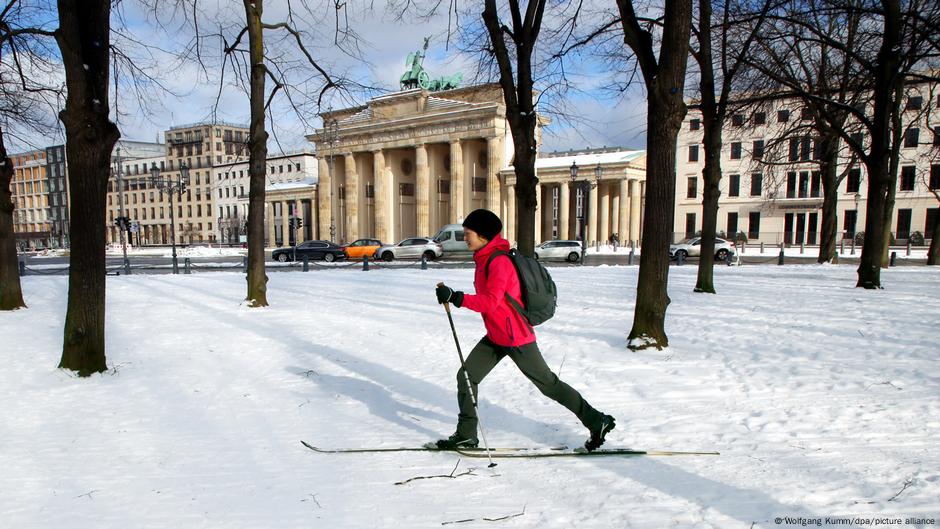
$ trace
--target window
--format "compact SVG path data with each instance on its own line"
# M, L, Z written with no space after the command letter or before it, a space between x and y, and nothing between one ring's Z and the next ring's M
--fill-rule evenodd
M930 208L926 210L925 237L932 238L937 224L938 220L940 220L940 208Z
M738 212L729 212L727 215L727 225L726 232L729 238L733 239L738 230Z
M801 120L807 120L812 119L812 112L810 108L808 107L805 107L801 108Z
M797 172L787 172L786 189L786 198L796 198L796 194Z
M750 196L754 197L761 196L762 192L762 173L752 173L751 178Z
M482 193L486 192L487 188L487 178L483 177L472 178L472 192L477 193Z
M862 133L854 133L849 137L857 144L859 148L864 149L864 134Z
M729 175L729 197L736 197L740 196L740 175L736 174Z
M821 176L819 171L813 171L811 175L811 187L810 196L816 198L821 196Z
M365 189L365 197L368 198L374 198L374 185L372 184L366 184Z
M898 211L896 235L897 239L908 239L910 236L911 227L912 209L899 209Z
M438 194L450 194L450 180L442 179L438 181Z
M749 212L749 216L748 239L758 239L760 230L760 212L755 211L753 212Z
M699 162L699 145L692 145L688 147L688 162Z
M940 189L940 165L932 165L931 168L929 182L929 189L934 190Z
M923 96L912 96L908 98L905 106L905 110L920 110L923 105Z
M752 158L756 160L761 160L763 157L765 148L765 144L764 140L754 140L752 146Z
M847 178L847 182L846 193L858 193L860 189L861 175L861 168L854 168L849 171Z
M916 170L915 166L902 166L901 170L900 187L900 191L913 191L915 186Z
M849 239L854 239L856 231L857 214L857 210L845 210L843 217L843 226L844 238Z
M695 130L700 130L701 126L701 120L699 119L691 119L690 122L690 129L688 130L697 131Z
M786 109L782 110L777 111L777 122L780 123L788 122L789 120L790 115L790 111Z
M402 196L414 196L415 192L415 188L414 184L408 183L399 183L399 194Z
M731 159L736 160L741 159L742 147L741 142L731 142Z
M933 129L933 145L936 146L940 146L940 126L935 126Z
M764 125L766 122L766 113L764 112L756 112L753 117L755 126L756 125Z
M740 127L744 125L745 119L744 120L744 115L739 113L737 113L732 115L732 125L736 127Z
M695 235L696 217L696 213L686 213L686 220L685 237L692 237Z
M800 142L800 161L808 161L813 159L813 143L812 138L808 136L804 136Z
M789 143L789 161L794 162L799 160L799 138L790 138Z
M692 199L697 198L697 177L689 177L687 184L687 198Z
M807 198L809 193L809 173L806 171L801 171L799 181L799 189L798 198Z
M905 131L904 146L906 148L914 148L918 146L919 140L919 128L909 128Z

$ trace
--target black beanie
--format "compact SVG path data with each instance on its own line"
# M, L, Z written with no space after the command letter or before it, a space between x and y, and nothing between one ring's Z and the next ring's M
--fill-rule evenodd
M497 215L486 209L477 209L468 214L462 225L472 230L482 237L488 240L493 240L497 234L501 232L503 226L501 221Z

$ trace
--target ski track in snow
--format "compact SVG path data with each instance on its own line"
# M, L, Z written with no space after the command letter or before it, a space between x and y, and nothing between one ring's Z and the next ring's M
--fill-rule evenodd
M633 353L624 348L632 320L637 267L551 268L560 292L557 316L537 330L547 363L596 407L618 418L607 446L721 451L720 457L507 459L487 470L485 459L461 459L456 474L475 467L473 475L393 485L411 477L450 474L460 457L450 453L316 454L299 445L300 438L323 448L416 445L454 431L457 357L448 322L432 291L439 280L459 290L471 289L471 270L342 270L269 275L267 309L249 309L240 303L246 284L242 273L108 277L107 333L109 372L82 380L56 368L61 350L68 278L27 276L22 281L29 309L0 314L3 368L0 372L0 526L20 529L163 527L207 528L438 527L444 522L473 519L459 527L556 527L693 528L774 527L777 516L940 516L940 456L934 447L940 432L940 376L937 372L940 270L907 267L882 271L883 291L856 290L854 266L715 267L717 295L694 294L695 266L670 268L669 349ZM481 413L491 446L579 446L587 435L574 416L539 392L506 360L481 384ZM477 314L455 309L454 319L465 355L484 333ZM496 523L481 520L521 513Z

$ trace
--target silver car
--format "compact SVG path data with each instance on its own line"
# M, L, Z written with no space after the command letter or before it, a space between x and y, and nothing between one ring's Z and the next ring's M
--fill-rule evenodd
M582 246L580 241L572 240L552 240L544 242L534 249L536 259L542 259L549 260L554 259L565 260L569 262L576 262L580 259Z
M678 243L670 245L669 251L671 259L676 259L681 253L683 260L689 257L697 257L701 255L701 237L694 237L684 239ZM729 255L733 256L736 252L736 248L733 242L715 237L715 259L720 260L725 260Z
M405 239L394 245L385 245L378 248L375 253L375 258L387 261L392 261L395 259L419 259L423 256L428 260L433 260L440 257L443 253L443 248L441 244L429 238L411 238Z

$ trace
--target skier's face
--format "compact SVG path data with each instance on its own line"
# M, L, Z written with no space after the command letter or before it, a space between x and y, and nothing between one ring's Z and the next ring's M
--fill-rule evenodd
M468 228L464 228L464 238L469 250L474 251L474 252L484 247L489 241L486 239L480 236L474 231Z

